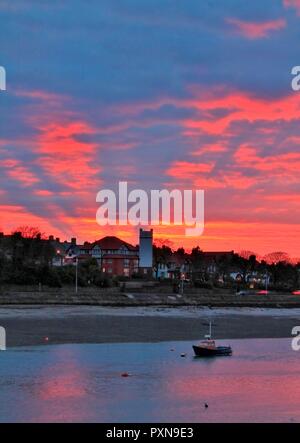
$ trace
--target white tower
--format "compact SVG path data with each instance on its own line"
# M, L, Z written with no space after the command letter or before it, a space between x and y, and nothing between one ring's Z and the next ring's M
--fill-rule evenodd
M139 267L141 272L146 275L147 274L152 275L153 257L153 228L149 231L140 229L139 238Z

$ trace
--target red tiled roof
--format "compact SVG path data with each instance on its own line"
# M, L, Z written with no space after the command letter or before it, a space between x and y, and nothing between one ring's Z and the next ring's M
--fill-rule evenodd
M137 251L137 248L122 240L114 236L107 236L93 243L93 247L95 244L99 245L101 249L106 250L117 250L121 248L122 246L127 248L128 250L133 251Z

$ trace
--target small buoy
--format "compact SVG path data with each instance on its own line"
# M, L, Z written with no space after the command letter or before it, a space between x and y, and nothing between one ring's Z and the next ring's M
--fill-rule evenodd
M170 350L171 352L175 351L175 349L171 348Z
M181 357L186 357L186 353L181 353Z
M120 375L123 377L129 377L129 373L125 372Z
M49 341L49 338L47 337L45 337L45 341Z
M208 408L208 404L206 402L205 404L205 408Z

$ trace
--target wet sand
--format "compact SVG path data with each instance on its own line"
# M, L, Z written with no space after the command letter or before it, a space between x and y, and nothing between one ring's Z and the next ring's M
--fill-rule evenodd
M6 327L7 341L7 347L48 344L75 343L150 342L181 340L197 340L202 338L208 329L208 321L211 320L213 325L213 334L215 338L271 338L290 337L292 328L300 323L300 309L256 309L242 308L220 309L198 308L127 308L75 307L62 307L58 306L48 307L37 306L33 307L20 307L0 307L0 326Z

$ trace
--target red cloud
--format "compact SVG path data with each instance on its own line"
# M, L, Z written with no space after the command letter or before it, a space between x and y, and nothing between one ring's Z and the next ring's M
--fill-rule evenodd
M92 138L96 131L92 126L83 119L81 115L71 110L72 101L69 97L38 90L36 91L28 91L18 90L16 93L17 96L28 98L34 101L27 104L24 112L26 123L40 133L29 141L37 157L33 164L41 167L44 172L55 182L64 185L66 189L76 189L81 192L102 182L97 176L100 171L100 167L95 166L95 154L98 148L98 144L93 142Z
M24 207L20 205L0 205L0 219L1 223L0 228L5 230L6 232L10 232L17 227L25 224L29 226L38 226L41 232L50 233L59 236L62 232L55 228L53 223L46 218L37 216L33 214Z
M188 181L195 187L203 189L223 189L228 187L238 189L246 189L257 183L256 179L251 177L247 177L239 171L216 171L212 178L209 174L213 171L214 164L179 162L174 162L171 166L165 173L165 174L174 178L177 182Z
M276 176L277 180L285 180L289 179L293 182L299 182L300 158L300 153L293 152L277 155L259 156L256 149L243 145L235 153L234 157L238 165L250 169L254 169L263 173L271 173L273 178Z
M1 161L1 167L5 169L7 175L14 180L19 182L25 187L34 185L40 181L38 177L37 177L26 167L19 161L15 159L6 159Z
M152 103L132 105L128 116L121 105L119 110L123 117L122 124L117 130L125 133L134 124L144 125L132 116L141 114L145 108L156 109L163 105L171 103L177 106L198 111L193 118L176 121L182 128L181 135L193 152L180 151L176 162L170 164L165 173L170 178L169 188L180 188L182 184L209 191L207 218L205 233L201 240L201 246L205 249L239 249L239 245L246 249L252 249L263 254L272 250L275 237L277 248L285 250L287 244L290 255L299 254L298 230L292 229L300 210L297 197L291 195L299 180L297 172L300 168L297 150L298 139L295 130L289 132L289 127L294 128L294 122L300 119L299 98L294 94L271 100L262 99L239 91L226 93L220 90L201 94L201 98L185 100L163 98ZM64 233L78 236L80 241L93 240L109 233L126 238L129 242L137 243L136 230L130 227L109 227L102 231L95 222L95 204L94 197L100 183L99 172L102 168L95 163L98 146L94 136L101 134L101 128L95 128L86 121L84 116L66 109L67 102L40 92L28 95L28 98L43 102L41 106L30 105L24 114L27 121L38 133L35 137L20 144L33 149L37 164L42 168L42 176L48 175L45 183L31 181L30 177L19 173L19 179L23 178L24 183L32 183L30 190L34 195L34 203L43 199L51 225L45 226L45 219L38 219L23 208L18 209L21 216L15 217L14 210L6 208L1 215L5 216L7 226L14 226L24 223L40 226L43 231L64 237ZM181 228L170 226L155 228L155 236L171 238L175 246L183 245L188 248L196 245L200 239L186 239ZM117 168L126 174L134 174L139 172L138 164L122 163ZM20 162L15 164L7 163L5 167L6 173L17 167L24 167L30 174L32 165ZM119 137L123 146L130 149L132 141ZM274 153L268 156L265 147L274 146ZM54 194L50 191L52 183L59 183ZM114 133L116 126L111 125L109 132ZM294 218L290 223L291 212ZM14 220L21 218L23 223ZM74 209L69 209L74 202Z
M212 171L214 165L213 163L207 164L201 163L179 162L175 162L166 172L166 174L172 177L178 178L185 179L191 178L195 176L195 174L207 173Z
M255 39L268 37L270 32L279 30L285 28L286 24L285 19L280 19L262 22L254 22L244 21L234 18L230 18L226 20L229 24L233 25L235 31L249 39Z
M283 4L286 8L291 7L296 9L298 15L300 15L300 0L283 0Z
M42 190L37 190L33 193L35 193L35 195L43 197L49 197L55 194L52 194L54 193L48 190L40 189Z
M248 94L239 92L232 92L232 93L217 97L210 97L191 102L185 106L193 106L201 111L208 110L229 109L227 116L212 120L204 118L200 120L191 119L184 121L184 126L189 129L203 131L209 134L218 135L222 135L229 127L233 123L239 121L247 121L251 122L258 121L274 122L279 120L286 121L290 121L294 119L300 119L299 97L295 94L291 94L285 97L276 99L264 99L253 97Z
M80 141L80 137L94 134L96 132L87 123L80 121L73 121L65 124L53 122L48 123L40 128L41 133L37 139L37 151L39 155L37 162L49 176L53 177L54 180L63 184L68 188L83 190L101 181L95 177L101 168L94 166L93 155L98 145L89 141Z

